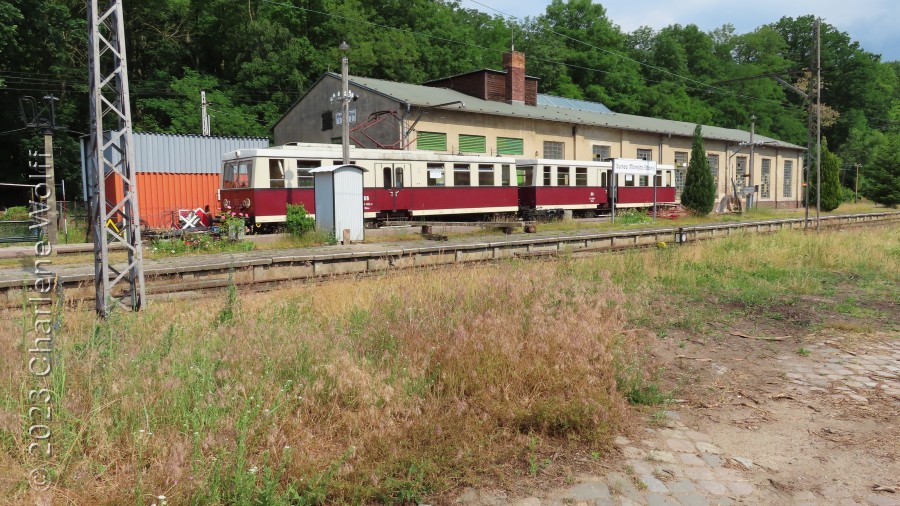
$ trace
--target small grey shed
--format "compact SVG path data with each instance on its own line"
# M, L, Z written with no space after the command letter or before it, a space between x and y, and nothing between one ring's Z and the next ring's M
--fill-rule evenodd
M309 171L314 177L315 207L316 225L319 229L332 232L338 242L344 242L344 230L349 231L349 241L360 241L364 240L363 174L368 169L355 165L335 165L316 168Z

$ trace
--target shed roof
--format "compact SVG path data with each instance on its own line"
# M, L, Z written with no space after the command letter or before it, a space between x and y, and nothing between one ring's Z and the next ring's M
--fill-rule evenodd
M428 107L455 102L462 102L464 111L473 113L554 121L660 134L668 134L691 138L697 124L687 122L602 111L598 104L548 95L539 95L538 106L484 100L448 89L355 76L349 76L349 82L356 86L411 106ZM741 130L702 125L703 138L738 143L750 143L750 132ZM754 140L756 144L801 150L805 151L804 147L756 134ZM329 78L340 80L340 75L330 72L323 75L320 81Z

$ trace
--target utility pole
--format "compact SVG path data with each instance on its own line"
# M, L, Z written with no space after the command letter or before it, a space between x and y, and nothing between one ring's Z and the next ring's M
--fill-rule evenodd
M200 91L201 99L201 110L202 132L202 136L210 136L210 118L208 114L207 108L209 104L206 99L205 91Z
M856 169L855 188L854 203L858 203L858 191L859 173L860 165L858 162L855 167Z
M136 170L135 170L132 133L122 0L103 0L107 6L102 11L98 7L99 0L87 0L88 35L90 134L88 166L91 172L89 181L92 217L94 230L95 300L97 314L105 318L116 304L126 309L139 310L146 305ZM111 242L123 245L127 255L125 266L115 266L110 263L109 252ZM122 189L122 197L116 195L118 188ZM107 194L107 182L112 193Z
M344 40L338 48L345 53L341 60L342 74L342 95L341 99L342 107L342 163L345 165L349 164L349 103L350 97L349 93L348 58L346 53L349 49L349 47Z
M821 36L820 32L821 28L821 19L817 18L815 23L816 45L816 70L817 74L816 81L816 107L817 129L817 150L816 159L817 179L816 196L817 200L816 209L816 230L818 230L820 225L821 189L822 184L821 175Z
M754 140L756 116L751 114L750 120L751 120L750 138L749 169L749 185L752 191L755 188L754 183L754 166L755 144ZM756 193L748 193L747 208L748 210L752 209L752 205L756 202Z

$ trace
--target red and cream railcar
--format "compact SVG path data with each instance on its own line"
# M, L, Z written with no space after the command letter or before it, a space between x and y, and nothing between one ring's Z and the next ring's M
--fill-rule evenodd
M561 210L570 210L576 216L590 217L601 211L609 211L609 196L612 170L612 163L608 161L588 161L545 159L521 159L517 162L517 176L519 187L519 202L522 213L539 216L543 213ZM675 202L674 166L658 166L655 187L649 177L620 174L616 176L618 189L616 207L650 207L655 202L662 204Z
M367 169L364 175L364 211L366 219L383 219L393 217L418 217L506 213L518 212L518 196L515 175L515 159L502 157L447 155L426 152L367 149L351 149L351 163ZM285 222L287 204L303 204L310 214L315 214L312 168L342 163L340 145L298 143L274 148L239 150L225 154L220 199L223 209L247 216L251 222L259 225Z

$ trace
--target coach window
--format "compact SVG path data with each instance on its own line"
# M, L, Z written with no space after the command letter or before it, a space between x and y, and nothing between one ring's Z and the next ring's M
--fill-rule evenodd
M606 188L608 185L608 172L604 170L605 171L601 171L600 178L600 186Z
M478 186L494 186L495 182L494 181L494 166L490 164L480 164L478 167Z
M392 180L393 168L390 166L385 166L383 169L383 182L384 188L389 189L387 188L392 188Z
M427 181L427 185L431 187L441 187L445 186L445 172L444 165L439 163L428 163L427 168L428 176Z
M511 186L511 174L510 165L504 163L501 167L501 186Z
M314 186L314 176L308 172L311 169L322 166L320 161L297 161L298 187L304 188L302 187L310 188Z
M233 188L235 183L236 175L236 164L233 162L226 162L223 169L223 188Z
M587 167L576 167L575 172L575 186L587 186L588 182Z
M649 176L639 176L639 179L638 186L642 187L646 187L649 186Z
M467 164L454 164L454 186L471 186L471 179L470 166Z
M570 167L557 167L557 186L570 186Z
M648 149L637 149L637 159L652 161L652 150Z
M285 182L284 159L269 159L269 182L270 188L285 188Z
M542 170L542 182L543 186L552 186L552 166L544 166Z
M628 187L632 187L635 186L635 182L634 175L630 174L625 174L624 177L625 181L624 186Z
M534 171L535 167L529 166L517 166L516 172L517 174L517 182L518 186L535 186Z

